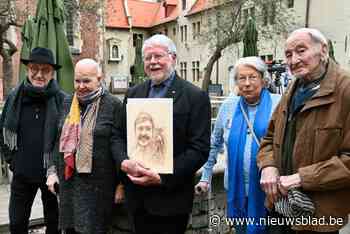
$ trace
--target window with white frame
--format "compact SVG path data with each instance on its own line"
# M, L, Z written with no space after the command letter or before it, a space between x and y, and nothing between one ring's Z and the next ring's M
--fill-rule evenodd
M199 81L200 77L199 67L200 63L199 61L192 61L192 80L193 82L198 81Z
M140 39L142 43L143 41L143 34L135 33L133 33L133 47L136 47L136 43L137 39Z
M187 42L187 25L182 25L184 26L180 26L181 40L181 42Z
M273 0L272 2L263 4L262 10L263 18L263 25L265 26L269 24L271 25L275 24L276 12L276 4Z
M186 10L187 6L187 0L182 0L182 10Z
M187 62L180 62L180 72L181 78L184 78L182 79L187 80Z
M109 52L109 61L113 61L111 62L117 61L121 61L122 59L122 57L120 51L120 45L121 41L115 38L110 38L112 39L108 39L107 41Z
M196 22L193 22L192 25L193 41L194 40L198 37L200 33L200 28L201 30L200 25L200 21Z

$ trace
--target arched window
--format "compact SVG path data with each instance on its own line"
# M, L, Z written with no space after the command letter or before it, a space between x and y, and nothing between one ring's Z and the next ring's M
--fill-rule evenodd
M119 39L115 38L110 38L108 39L107 40L107 47L108 49L107 53L109 54L109 61L114 62L119 62L121 61L123 57L121 49L121 42Z
M115 58L119 58L119 49L117 45L113 45L112 48L112 58L117 59Z

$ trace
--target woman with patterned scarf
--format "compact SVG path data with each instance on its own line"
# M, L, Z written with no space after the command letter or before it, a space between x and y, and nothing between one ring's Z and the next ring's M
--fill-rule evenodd
M61 121L61 134L56 147L56 154L48 172L47 184L50 190L55 193L55 183L59 183L59 196L60 200L59 209L59 226L69 234L73 233L92 234L105 234L108 230L112 214L112 210L117 179L117 164L118 150L114 148L115 142L119 140L119 117L122 110L122 103L110 94L101 84L101 77L99 73L98 65L93 59L83 59L76 64L74 81L75 93L72 100L64 101L63 114Z
M227 194L227 217L238 221L237 217L243 222L248 218L257 222L262 218L266 217L267 211L264 206L264 202L265 196L260 187L260 175L257 167L256 158L259 146L259 141L266 133L270 117L274 110L280 99L279 95L270 94L266 87L266 81L263 74L268 70L266 64L258 57L246 57L238 60L234 68L234 78L239 91L240 96L230 97L221 105L211 138L211 149L207 163L202 167L204 168L200 182L196 186L196 191L208 191L212 176L214 166L216 162L217 155L222 149L224 142L227 150L227 166L225 170L224 180L224 184ZM263 225L249 224L241 224L239 220L234 227L237 234L263 234L267 232L267 228Z

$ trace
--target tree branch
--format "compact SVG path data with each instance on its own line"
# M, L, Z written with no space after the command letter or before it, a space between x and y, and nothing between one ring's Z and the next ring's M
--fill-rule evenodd
M8 51L7 49L9 56L12 56L16 51L17 53L17 48L14 43L7 39L4 39L4 43L6 43L9 47Z

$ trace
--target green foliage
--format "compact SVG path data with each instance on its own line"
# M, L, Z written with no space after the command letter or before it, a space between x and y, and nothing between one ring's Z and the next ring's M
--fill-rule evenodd
M135 52L134 72L132 79L132 80L134 84L138 84L143 82L146 80L146 76L144 72L144 66L142 56L142 39L138 37L137 37L136 41Z
M256 29L258 33L258 40L265 41L269 43L276 44L280 42L282 37L284 37L291 29L295 28L296 22L293 10L287 8L286 1L282 0L214 0L210 1L209 9L203 12L203 25L201 35L199 39L201 44L208 44L211 51L211 54L205 69L204 79L201 87L206 91L210 80L211 74L214 63L220 58L223 50L243 40L244 30L246 22L248 21L249 15L256 20Z
M258 56L257 42L258 38L258 32L256 28L255 20L251 17L250 17L245 27L244 31L243 42L244 44L243 57L254 56Z
M255 18L256 28L259 34L259 40L274 40L290 31L290 29L295 27L296 22L293 9L288 9L284 0L214 0L213 7L212 7L203 13L206 17L201 18L207 20L202 24L207 26L203 27L200 39L204 44L209 42L211 50L214 50L219 47L226 47L230 45L223 45L224 42L229 41L233 44L242 41L243 38L245 25L249 18L250 17ZM264 20L267 16L267 21L265 26ZM244 14L248 11L248 15Z

